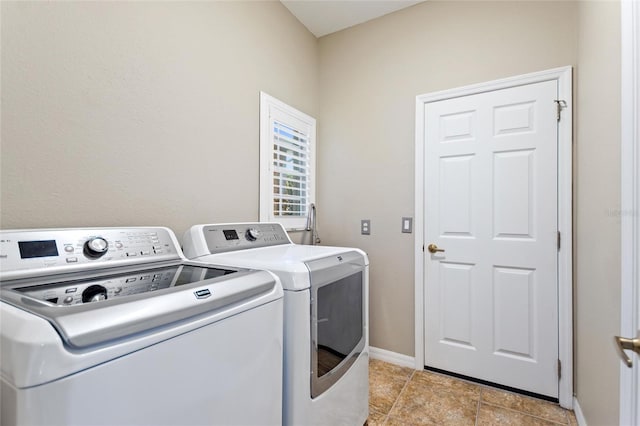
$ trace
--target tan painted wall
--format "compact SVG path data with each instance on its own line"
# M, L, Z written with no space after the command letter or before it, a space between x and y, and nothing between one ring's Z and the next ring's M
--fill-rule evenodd
M414 159L415 95L568 65L576 65L577 5L570 2L447 2L429 1L370 22L320 39L320 83L321 103L319 129L319 149L318 220L323 243L361 247L369 254L371 261L370 312L370 341L373 346L409 355L414 354L414 269L413 254L414 234L401 234L401 217L414 215ZM363 237L359 232L359 219L371 219L372 235Z
M614 346L613 336L620 332L620 219L618 212L620 208L620 2L589 2L579 3L579 60L576 75L576 123L574 203L575 207L575 331L576 348L575 393L589 425L618 425L619 412L619 370L621 361Z
M259 93L260 89L315 117L318 113L318 62L317 41L280 2L1 2L2 81L1 182L1 228L166 224L180 236L192 223L258 220Z

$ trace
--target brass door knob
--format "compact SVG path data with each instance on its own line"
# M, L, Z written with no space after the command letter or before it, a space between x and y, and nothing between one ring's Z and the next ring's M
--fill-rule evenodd
M631 358L623 351L627 350L631 350L635 352L640 355L640 337L634 338L626 338L615 336L614 339L618 347L620 356L622 357L628 367L632 367L633 364Z
M433 254L439 252L445 252L445 250L443 249L438 248L438 246L437 245L432 243L433 244L429 244L427 248L429 252Z

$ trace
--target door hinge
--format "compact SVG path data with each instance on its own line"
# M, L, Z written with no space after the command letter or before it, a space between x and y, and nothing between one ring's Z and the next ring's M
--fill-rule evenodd
M557 364L557 368L558 378L560 381L561 377L561 362L558 358Z
M556 102L557 114L557 121L560 121L561 117L561 110L567 107L567 102L564 100L554 100L555 104Z
M557 233L557 248L559 252L561 248L561 233L559 230Z

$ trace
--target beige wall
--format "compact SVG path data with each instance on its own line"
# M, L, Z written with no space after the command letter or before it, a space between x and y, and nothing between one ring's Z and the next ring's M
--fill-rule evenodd
M401 234L401 216L414 216L414 159L415 99L416 95L509 76L576 64L577 5L570 2L447 2L429 1L382 18L320 39L320 83L321 103L319 129L319 149L318 220L324 244L360 246L370 255L371 263L370 309L370 345L409 355L414 355L414 269L413 254L414 234ZM371 236L359 234L359 219L372 219Z
M1 2L2 81L1 182L1 228L166 224L180 236L188 226L195 223L258 220L259 93L260 89L315 117L318 113L318 63L317 40L278 2Z
M575 391L588 425L617 425L619 416L619 370L621 362L614 347L613 336L618 334L620 329L620 220L618 213L620 207L620 6L618 2L589 2L579 3L579 59L576 76L575 164L574 198L575 212L575 335Z

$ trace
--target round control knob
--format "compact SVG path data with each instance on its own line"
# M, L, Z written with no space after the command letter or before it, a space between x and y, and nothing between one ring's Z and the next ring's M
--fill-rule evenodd
M246 230L245 236L248 241L255 241L260 237L261 233L261 231L255 228L250 228Z
M85 242L83 251L86 257L90 258L95 259L99 258L106 254L108 250L108 242L104 238L100 237L95 237L90 239Z
M84 290L82 294L82 302L85 303L91 302L95 302L107 299L107 292L106 288L100 285L91 285Z

